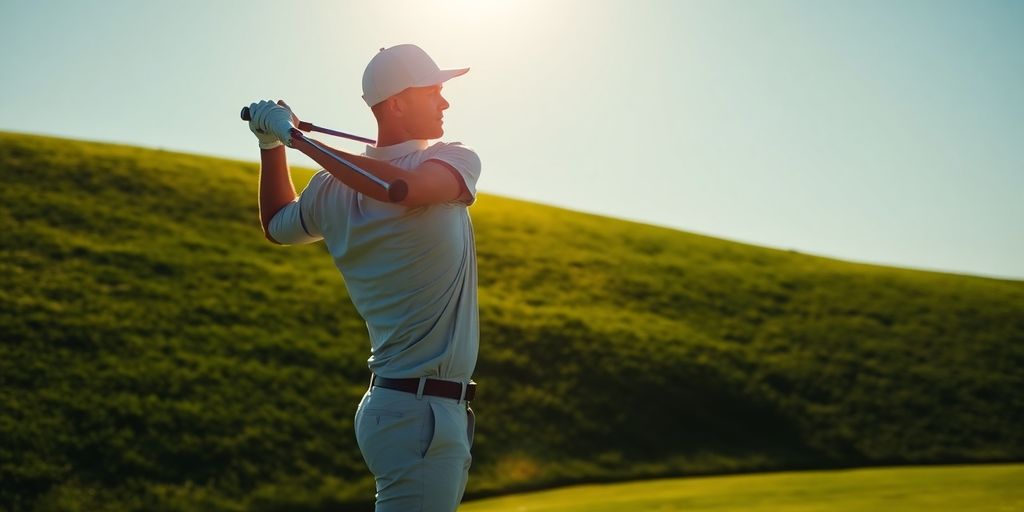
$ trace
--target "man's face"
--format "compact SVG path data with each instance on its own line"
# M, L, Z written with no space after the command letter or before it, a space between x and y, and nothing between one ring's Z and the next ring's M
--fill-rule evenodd
M449 104L441 94L442 86L438 84L432 86L408 88L399 95L403 104L403 116L407 131L415 138L422 139L439 139L443 134L443 111L448 108Z

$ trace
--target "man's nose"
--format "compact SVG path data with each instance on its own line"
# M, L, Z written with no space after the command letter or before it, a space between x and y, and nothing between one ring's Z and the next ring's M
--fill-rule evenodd
M443 97L441 97L440 110L444 110L448 109L450 105L448 101Z

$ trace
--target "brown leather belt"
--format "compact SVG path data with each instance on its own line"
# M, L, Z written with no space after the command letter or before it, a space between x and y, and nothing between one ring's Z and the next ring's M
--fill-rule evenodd
M462 383L426 378L423 388L423 394L460 400L471 401L475 395L476 383L471 380L465 387L465 397L462 396L463 388ZM371 380L371 387L374 386L416 394L419 392L420 378L393 379L372 375Z

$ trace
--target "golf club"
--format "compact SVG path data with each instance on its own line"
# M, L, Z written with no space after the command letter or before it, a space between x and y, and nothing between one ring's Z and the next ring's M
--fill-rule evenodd
M367 138L339 131L321 127L305 121L299 121L297 128L302 131L307 132L313 131L323 133L373 145L376 145L376 141L372 139ZM247 121L251 119L249 111L249 107L243 107L241 113L241 119Z

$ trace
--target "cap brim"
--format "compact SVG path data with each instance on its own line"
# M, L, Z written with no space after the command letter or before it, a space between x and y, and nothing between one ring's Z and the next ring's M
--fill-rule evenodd
M459 68L461 69L440 70L432 76L427 79L414 83L407 87L425 87L440 84L452 78L466 74L470 68ZM367 104L372 107L387 98L403 91L398 91L386 96L380 97L367 98L366 93L362 97Z
M442 82L446 81L452 78L460 76L466 74L470 68L465 68L449 70L441 70Z
M442 83L452 78L460 76L467 73L470 68L460 68L462 69L441 70L429 79L418 84L415 86L424 87Z

